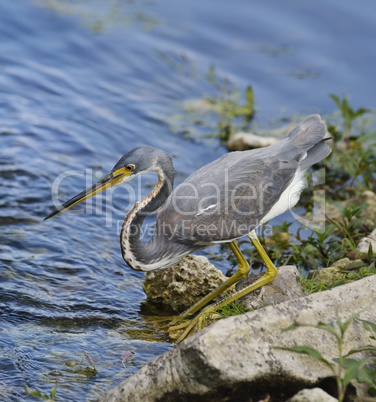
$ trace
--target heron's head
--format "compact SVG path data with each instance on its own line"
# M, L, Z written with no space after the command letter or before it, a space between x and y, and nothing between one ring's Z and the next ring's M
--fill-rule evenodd
M143 146L134 149L122 157L115 165L111 171L92 186L72 198L53 210L44 220L49 219L67 210L93 196L103 191L120 183L126 182L138 175L149 171L156 170L161 167L166 163L171 162L170 156L161 150L151 147Z

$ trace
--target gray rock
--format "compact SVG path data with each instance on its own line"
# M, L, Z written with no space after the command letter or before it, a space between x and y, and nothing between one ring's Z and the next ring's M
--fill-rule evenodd
M367 264L360 259L352 260L348 258L343 258L333 263L330 267L315 270L311 270L308 275L308 279L317 279L327 286L333 285L336 281L340 280L345 279L347 274L351 271L357 272L361 272L362 270L367 269Z
M255 309L269 305L273 305L292 299L302 297L306 295L299 279L301 275L296 266L290 265L292 266L282 266L278 268L278 274L277 278L273 280L273 282L239 299L239 301L243 302L245 307L251 309ZM236 289L240 290L249 285L265 273L260 274L253 274L248 276L237 283Z
M256 148L264 147L275 144L280 140L274 137L259 136L251 133L239 132L234 135L233 137L228 140L227 146L230 151L241 151Z
M335 322L337 314L343 320L360 311L360 318L375 322L376 312L376 275L323 292L256 310L239 316L229 317L219 321L187 339L181 344L157 358L105 395L101 401L149 401L238 401L261 398L268 394L277 397L283 393L287 399L303 388L311 388L318 385L331 394L335 394L336 384L329 368L308 356L282 350L277 347L290 347L294 345L305 345L318 349L326 359L331 360L338 356L337 346L334 338L325 332L307 327L300 327L292 331L281 331L294 323L315 324L320 321L325 322ZM375 342L370 339L360 320L356 319L348 328L344 345L344 353L363 345Z
M331 396L320 388L313 388L311 389L306 389L302 390L295 395L286 402L335 402L338 400L337 399Z
M268 146L274 144L279 141L293 129L295 128L296 124L300 120L297 116L296 122L272 129L262 129L260 126L257 130L258 134L257 135L252 133L246 132L239 132L229 139L227 146L230 151L239 151ZM331 136L328 133L327 136Z
M357 247L357 250L362 253L368 253L370 245L371 245L373 254L376 254L376 229L374 230L373 230L371 234L366 237L362 238L359 243Z
M311 270L308 275L308 279L312 279L317 278L324 282L327 286L331 284L338 280L343 279L344 275L351 271L358 271L362 268L368 267L366 263L359 259L355 260L351 260L347 257L336 261L329 267L315 270Z
M205 256L190 255L174 266L166 269L151 271L145 274L145 280L143 284L143 288L149 300L163 303L168 305L176 311L180 312L188 308L211 291L212 291L229 278L211 264ZM228 295L234 293L235 288L233 287L223 294Z

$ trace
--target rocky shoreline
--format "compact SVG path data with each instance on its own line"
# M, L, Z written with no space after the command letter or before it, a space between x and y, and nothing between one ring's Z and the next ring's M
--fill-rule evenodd
M323 331L303 326L291 331L284 330L295 323L315 325L319 322L328 323L335 323L338 316L343 321L355 314L360 314L349 327L344 346L347 351L359 348L370 343L376 346L375 340L370 341L369 334L362 328L362 320L375 322L376 312L376 275L353 282L326 291L284 301L276 305L269 305L241 315L222 319L192 336L176 347L160 356L106 394L100 401L231 401L286 400L305 388L320 388L333 397L337 396L336 383L333 373L325 364L306 355L294 353L278 348L302 345L316 349L328 360L335 359L338 352L336 346L335 339ZM366 395L367 387L356 385L348 387L348 396L361 398ZM293 401L314 399L295 399Z

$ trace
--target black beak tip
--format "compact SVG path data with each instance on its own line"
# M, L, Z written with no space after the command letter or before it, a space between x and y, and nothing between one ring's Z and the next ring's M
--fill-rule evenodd
M43 219L43 221L45 221L53 217L59 213L61 211L59 211L55 209L50 213L50 214Z

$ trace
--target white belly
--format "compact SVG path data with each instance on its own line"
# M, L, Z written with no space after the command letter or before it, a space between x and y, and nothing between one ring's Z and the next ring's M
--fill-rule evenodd
M260 220L260 225L267 222L272 219L278 216L288 210L294 207L297 203L300 197L302 190L306 187L307 183L305 176L305 170L298 169L295 174L294 178L288 187L284 191L277 202L265 216Z

